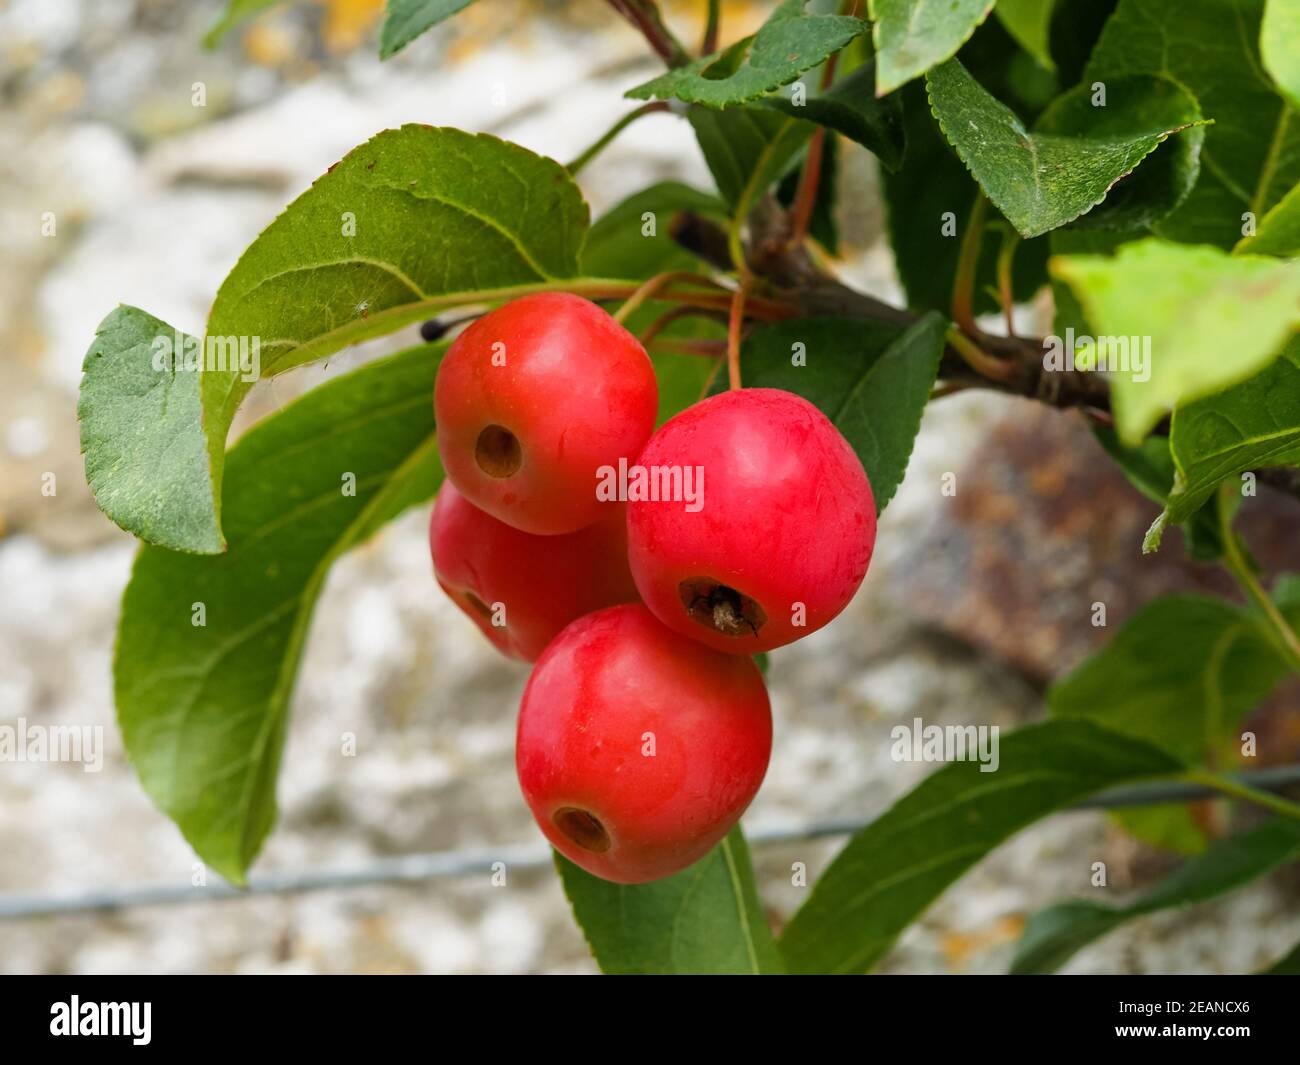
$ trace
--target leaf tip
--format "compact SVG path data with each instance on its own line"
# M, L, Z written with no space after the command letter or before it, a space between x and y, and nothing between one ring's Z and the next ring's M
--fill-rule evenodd
M1142 555L1148 555L1159 551L1170 512L1167 507L1155 520L1145 534L1142 543Z

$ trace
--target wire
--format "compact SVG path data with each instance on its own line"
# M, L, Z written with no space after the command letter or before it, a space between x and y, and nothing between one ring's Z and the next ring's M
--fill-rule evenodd
M434 880L492 873L503 867L508 873L546 868L553 862L551 849L533 844L515 845L418 854L382 859L354 869L340 870L327 869L274 872L250 878L248 888L240 889L221 881L205 886L166 884L101 889L77 894L37 896L0 893L0 920L19 920L60 915L116 912L124 909L304 893L323 890L344 890L382 884L411 884ZM1221 797L1218 789L1175 781L1137 785L1107 790L1071 806L1072 810L1110 809ZM751 846L795 843L855 834L868 824L859 820L826 820L809 823L756 825L745 831ZM1260 790L1275 791L1300 782L1300 764L1238 773L1232 779Z

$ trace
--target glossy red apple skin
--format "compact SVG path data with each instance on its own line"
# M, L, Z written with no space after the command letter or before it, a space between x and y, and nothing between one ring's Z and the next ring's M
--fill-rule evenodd
M468 500L500 520L529 533L548 535L573 532L600 519L603 505L596 495L599 468L633 460L653 430L659 402L652 362L636 338L595 303L570 294L553 292L523 296L490 312L469 326L451 345L438 371L434 396L438 449L448 477ZM487 463L499 441L513 438L510 452Z
M547 649L537 663L524 695L518 722L516 760L522 792L544 834L563 855L595 876L619 883L641 883L669 876L701 859L725 836L752 800L763 779L771 752L772 730L769 701L760 672L751 660L717 653L664 627L638 603L607 609L573 622Z
M867 572L876 535L876 511L868 478L851 446L818 408L795 394L781 390L756 388L731 391L708 398L670 419L652 437L637 462L643 466L700 466L703 470L702 506L693 514L682 502L629 502L629 555L633 575L646 606L667 626L724 653L749 655L786 645L826 625L848 604ZM760 612L724 633L712 622L711 601L695 594L710 587L711 581L756 602Z
M574 533L556 536L539 536L519 531L472 505L448 482L444 482L436 499L429 525L430 551L438 584L501 652L518 660L535 661L552 639L572 621L597 609L638 599L627 563L625 507L620 503L606 503L599 521ZM492 625L492 606L503 603L505 626Z

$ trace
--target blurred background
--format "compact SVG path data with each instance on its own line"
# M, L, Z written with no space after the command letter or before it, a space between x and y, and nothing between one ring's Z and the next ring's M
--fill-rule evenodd
M483 0L382 65L375 46L383 0L299 0L264 13L209 52L200 45L220 6L215 0L0 0L0 722L104 726L104 768L0 762L0 895L55 898L109 888L190 884L196 860L174 826L150 805L125 759L112 714L110 659L118 605L135 544L98 512L84 483L74 408L82 358L99 320L119 302L135 304L185 331L199 333L220 281L256 233L330 164L381 129L413 121L490 132L566 161L629 108L620 93L655 70L642 43L604 4ZM1176 535L1155 558L1141 559L1139 540L1156 511L1115 472L1080 420L1021 401L963 393L930 406L905 484L884 515L874 565L857 600L834 625L771 657L776 743L767 782L744 821L751 831L874 817L933 768L889 760L889 727L898 722L1015 726L1041 717L1044 685L1097 647L1142 601L1177 588L1229 589L1215 571L1185 561ZM279 787L280 821L252 874L357 869L400 854L542 846L514 779L512 729L527 669L501 660L431 580L422 507L335 566L319 605L299 680ZM552 870L511 870L502 888L483 873L393 885L0 921L2 972L595 972ZM1028 912L1064 896L1089 894L1090 863L1104 860L1120 893L1158 877L1176 858L1135 842L1098 812L1060 815L1019 836L966 876L904 937L882 967L885 972L1002 972ZM1280 874L1216 904L1136 921L1075 957L1073 972L1243 972L1259 968L1300 935L1300 880ZM581 175L594 215L656 179L712 185L687 125L667 114L637 122ZM898 302L870 156L841 144L843 275L852 283ZM812 883L842 841L835 839L756 846L759 889L774 923L785 920L808 890L791 885L791 863L805 862ZM236 430L359 361L413 342L415 329L259 385ZM1294 549L1294 510L1265 494L1250 511L1246 532L1267 565ZM1260 749L1300 748L1296 689L1281 691L1252 723L1284 741ZM726 2L723 23L729 39L761 22L768 5ZM682 37L696 38L703 4L665 5ZM1050 304L1021 308L1025 329L1045 330ZM1093 602L1107 602L1109 628L1089 624ZM341 757L339 737L356 733L357 756ZM940 494L943 474L958 474L958 496Z

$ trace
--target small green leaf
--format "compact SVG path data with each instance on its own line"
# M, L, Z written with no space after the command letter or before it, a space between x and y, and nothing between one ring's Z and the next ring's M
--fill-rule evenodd
M782 175L815 130L813 123L793 119L773 108L754 106L717 111L697 106L690 108L687 115L722 198L733 208L751 206L760 192Z
M285 1L283 0L227 0L217 20L207 32L204 38L204 46L210 49L215 48L230 30L240 23L267 9Z
M1300 124L1265 74L1258 51L1264 0L1179 0L1176 11L1156 10L1150 0L1120 0L1091 55L1082 80L1089 85L1131 75L1161 75L1181 85L1196 98L1204 115L1215 123L1206 129L1199 180L1185 203L1155 226L1157 234L1182 243L1211 243L1230 249L1240 238L1247 212L1259 218L1300 180Z
M87 481L100 509L122 528L146 541L177 549L211 554L224 549L218 508L214 498L200 396L200 371L185 368L184 356L198 342L135 307L119 306L102 321L84 361L78 408Z
M1099 108L1087 113L1087 86L1075 89L1057 106L1068 110L1055 120L1071 133L1029 132L1018 117L981 87L956 59L928 72L927 85L931 105L942 130L988 196L1023 236L1034 237L1072 221L1101 203L1115 183L1128 174L1167 137L1191 123L1171 120L1168 95L1150 102L1136 93L1150 91L1157 79L1150 79L1119 98L1134 101L1117 107L1114 120Z
M938 128L921 83L907 85L898 95L903 96L907 149L900 171L882 174L889 240L909 307L916 310L939 310L945 312L950 308L960 246L978 186ZM1047 282L1048 237L1021 242L1016 251L1013 270L1013 288L1016 301L1026 301ZM1000 309L996 299L998 240L991 238L982 242L974 289L976 312L985 313Z
M808 97L801 105L781 96L768 97L762 102L795 118L801 118L840 133L873 152L887 170L897 171L904 159L905 141L902 98L896 94L877 99L870 90L874 79L874 61L867 61L824 93Z
M1189 763L1216 752L1244 715L1257 706L1286 675L1289 668L1252 613L1225 600L1176 594L1151 601L1128 620L1105 647L1052 686L1047 696L1050 713L1059 718L1086 719L1112 731L1154 744ZM1278 585L1277 600L1287 616L1300 617L1300 582L1284 581Z
M831 14L804 14L805 0L783 0L753 38L745 38L723 51L669 71L627 92L626 96L639 99L678 99L715 108L725 108L751 101L791 82L867 31L867 23L858 18Z
M1293 107L1300 111L1300 7L1292 0L1267 0L1261 27L1260 48L1264 66L1282 94L1288 99Z
M385 20L381 30L380 59L388 59L426 31L467 7L474 0L388 0Z
M1292 338L1281 356L1259 374L1231 388L1179 408L1173 416L1169 446L1179 474L1167 504L1165 520L1180 523L1187 520L1214 492L1221 482L1258 467L1300 465L1300 335Z
M1163 910L1207 901L1232 891L1286 863L1300 858L1300 823L1278 819L1241 834L1220 840L1134 901L1118 907L1087 901L1074 901L1055 905L1032 916L1018 945L1011 972L1017 974L1054 972L1079 950L1133 918Z
M1259 220L1254 235L1242 238L1233 249L1234 253L1245 253L1291 259L1300 257L1300 184L1298 184ZM1300 123L1300 115L1296 121Z
M114 664L115 701L126 750L146 791L179 828L202 860L230 880L240 883L275 819L275 786L297 666L317 594L333 561L406 508L431 497L441 476L434 439L431 397L440 347L423 346L374 363L327 383L251 429L230 453L223 499L228 551L220 556L186 555L147 545L139 555L123 599Z
M1055 70L1055 64L1050 53L1049 38L1055 0L999 0L995 13L1013 38L1046 69Z
M781 972L781 963L755 887L752 867L743 835L738 825L709 855L687 869L663 880L637 885L613 884L590 875L557 853L556 861L568 899L602 970L608 974L768 974Z
M1114 257L1079 255L1053 258L1051 273L1069 284L1098 336L1128 339L1150 351L1145 369L1130 351L1131 372L1110 372L1113 411L1120 439L1134 447L1168 411L1252 376L1273 361L1300 320L1300 265L1247 256L1231 256L1213 247L1176 245L1152 238L1122 246Z
M994 8L994 0L870 0L870 12L873 25L873 38L878 58L876 95L883 96L953 56Z
M798 973L859 973L868 971L885 955L899 934L962 874L1018 830L1049 813L1113 785L1178 772L1180 764L1156 748L1081 721L1056 721L1019 729L999 742L999 769L986 774L975 761L954 762L939 769L853 838L822 875L778 942L789 970Z
M208 355L208 349L257 345L260 377L264 378L431 315L449 304L498 288L573 276L587 225L587 209L573 180L560 165L493 137L414 125L382 133L353 151L292 203L249 247L219 289L208 323L204 367L197 375L201 413L178 427L177 453L190 457L200 436L206 448L213 501L199 506L190 492L142 497L136 467L113 462L122 453L144 459L172 445L165 425L152 421L162 394L140 376L146 353L136 342L119 356L132 364L114 371L109 363L84 381L81 417L93 420L86 463L98 479L98 491L140 527L159 531L168 546L193 551L219 550L212 514L219 519L225 440L236 410L257 375ZM95 408L100 382L120 376L131 380L130 391L107 389L115 409L100 418ZM92 362L120 359L102 340L91 351ZM134 429L128 400L139 397ZM109 338L120 343L129 335L114 331ZM197 475L192 464L175 476ZM106 439L111 429L127 440Z
M1149 436L1134 448L1125 447L1111 428L1097 428L1095 433L1100 443L1116 462L1130 482L1149 499L1167 508L1178 475L1168 436ZM1212 499L1193 509L1182 520L1191 519L1186 531L1188 555L1201 561L1214 561L1222 557L1223 547L1219 525L1217 501ZM1158 523L1163 527L1163 517Z
M905 473L923 412L939 368L947 322L933 311L904 331L895 326L838 318L808 318L757 328L742 347L742 379L747 387L780 388L803 396L825 413L855 449L867 473L879 513L893 497Z

